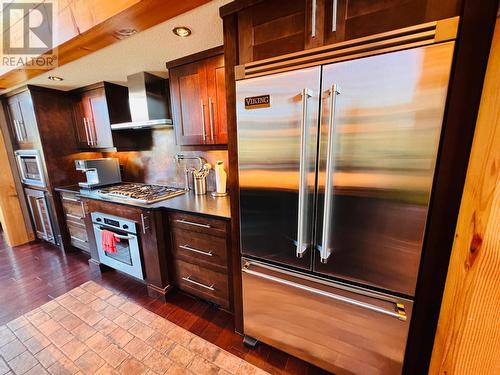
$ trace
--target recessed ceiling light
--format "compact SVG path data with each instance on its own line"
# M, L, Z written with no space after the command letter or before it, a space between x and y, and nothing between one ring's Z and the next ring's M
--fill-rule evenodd
M182 37L188 37L192 32L190 28L183 26L179 26L181 27L176 27L172 30L175 35Z
M54 81L63 81L64 79L60 77L56 76L48 76L48 79Z
M136 29L132 28L124 28L122 29L118 30L114 33L118 36L123 37L129 37L137 33L138 32Z

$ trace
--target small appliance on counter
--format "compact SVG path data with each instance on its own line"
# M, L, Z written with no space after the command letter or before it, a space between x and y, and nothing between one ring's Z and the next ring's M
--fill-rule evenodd
M84 172L87 180L86 182L79 182L79 186L83 188L90 189L107 185L109 185L121 182L121 177L119 164L119 160L116 158L97 158L99 159L75 160L76 170Z

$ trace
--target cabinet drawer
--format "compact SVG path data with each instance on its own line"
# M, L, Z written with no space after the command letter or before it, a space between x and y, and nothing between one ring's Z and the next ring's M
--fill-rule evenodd
M169 220L172 227L194 232L204 233L217 236L222 236L226 237L226 221L218 219L202 216L193 215L184 213L171 213L169 216Z
M76 195L72 195L64 193L61 195L62 203L63 207L68 219L71 220L77 221L84 218L85 214L82 203Z
M172 251L175 258L184 260L188 262L211 268L221 269L224 273L227 266L227 258L226 239L221 237L212 236L207 234L177 229L172 230Z
M89 251L89 245L87 232L85 226L80 224L80 223L67 220L66 224L67 224L68 231L70 235L71 244L76 247L84 250Z
M202 298L213 302L226 309L229 309L228 292L228 287L227 274L213 271L203 267L185 262L181 260L175 260L175 280L177 285L180 289Z

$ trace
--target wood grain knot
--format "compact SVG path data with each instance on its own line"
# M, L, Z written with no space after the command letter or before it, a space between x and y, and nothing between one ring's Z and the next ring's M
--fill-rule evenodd
M469 250L469 255L466 264L466 269L470 269L473 265L481 247L483 240L482 238L478 233L474 234L472 239L471 242Z

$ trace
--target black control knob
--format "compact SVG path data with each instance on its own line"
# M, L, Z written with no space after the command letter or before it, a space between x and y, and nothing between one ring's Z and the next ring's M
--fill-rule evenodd
M101 222L103 220L101 218L97 218L96 220L97 222Z
M125 224L121 227L124 229L128 229L129 228L128 225Z

